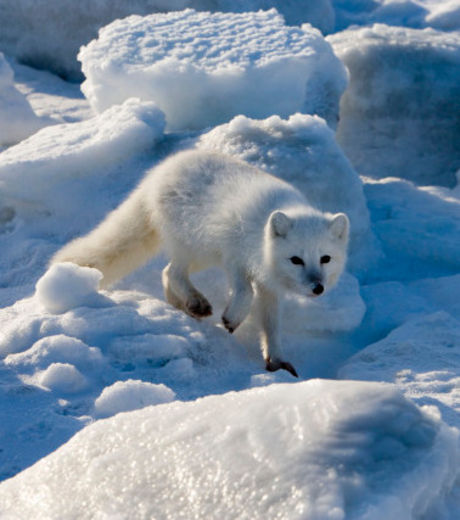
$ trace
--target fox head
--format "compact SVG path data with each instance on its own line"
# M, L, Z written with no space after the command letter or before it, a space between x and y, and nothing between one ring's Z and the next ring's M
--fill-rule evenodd
M311 297L319 296L336 283L344 268L346 260L349 231L349 221L347 216L342 213L332 215L320 213L304 214L288 214L281 211L274 211L269 217L265 227L264 254L264 259L266 266L266 274L269 278L268 282L273 286Z

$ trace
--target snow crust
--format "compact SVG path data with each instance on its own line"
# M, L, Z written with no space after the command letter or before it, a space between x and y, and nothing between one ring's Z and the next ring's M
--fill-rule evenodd
M112 385L105 388L100 395L95 401L94 406L94 413L96 417L100 418L112 416L120 412L124 412L169 402L175 400L175 393L169 388L162 384L154 384L138 380L129 380L125 381L118 381Z
M460 6L456 0L361 0L357 1L339 0L332 0L336 18L336 32L352 25L368 25L374 23L380 23L388 25L418 28L432 27L436 29L448 31L460 29Z
M165 112L168 128L172 130L199 129L225 122L239 114L260 118L275 114L285 117L297 111L319 114L334 126L338 116L338 102L347 82L344 68L320 33L307 24L300 27L286 26L282 17L274 10L245 13L203 13L190 10L142 17L134 16L114 22L100 30L98 38L81 49L78 56L86 79L81 88L94 109L100 112L133 96L153 101Z
M115 106L101 115L85 121L55 125L44 128L29 138L3 152L0 157L0 185L1 189L0 202L3 206L11 208L23 218L36 217L37 213L50 212L63 216L78 204L80 208L88 196L86 192L82 193L81 186L88 188L83 179L100 176L102 170L106 170L152 147L163 136L164 122L164 114L151 102L141 102L135 99L129 99L120 106Z
M387 381L397 385L418 404L436 404L442 412L444 420L451 424L456 424L460 408L460 322L444 310L431 314L419 314L393 330L389 335L380 341L370 345L350 359L340 371L339 375L344 378L372 381Z
M378 519L391 518L408 519L434 508L438 496L449 490L458 471L458 433L442 424L432 410L418 408L392 387L381 384L313 380L293 385L278 385L184 403L177 402L128 413L91 425L56 452L16 477L0 485L0 512L10 517L26 514L38 519L111 517L147 518L170 517L245 518Z
M239 115L226 124L218 126L201 136L198 142L198 147L227 153L254 164L262 169L288 181L302 191L311 203L322 210L334 213L345 212L349 217L351 224L351 237L349 266L353 270L368 269L370 264L379 256L379 248L370 231L370 220L361 180L336 142L334 133L320 117L297 113L284 120L276 115L260 121Z
M285 18L287 23L299 25L304 22L309 22L324 32L330 32L334 29L335 17L330 0L297 0L293 3L282 0L131 0L127 2L116 0L99 0L95 3L91 0L43 0L39 2L27 0L2 0L0 7L0 19L2 23L2 31L0 35L0 48L10 55L14 56L22 62L41 69L46 69L72 80L82 80L80 65L76 59L80 47L97 37L97 30L117 19L121 19L133 14L141 15L192 8L199 11L224 11L237 12L254 11L275 7Z
M12 69L0 51L0 147L8 146L16 143L24 139L34 133L45 124L40 119L34 112L28 101L16 88L14 82L14 74Z
M359 173L379 178L393 176L405 178L423 185L432 184L453 187L456 183L456 172L460 167L460 127L459 110L460 88L458 77L460 62L460 36L458 32L448 33L439 32L431 29L419 30L381 25L375 25L370 28L357 28L344 31L328 38L338 56L343 60L350 72L350 84L341 101L337 139Z

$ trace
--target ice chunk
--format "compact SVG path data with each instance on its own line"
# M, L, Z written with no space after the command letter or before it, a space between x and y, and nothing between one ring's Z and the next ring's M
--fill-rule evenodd
M459 471L458 432L441 423L435 412L420 409L400 394L393 386L373 383L312 380L304 383L277 385L204 398L193 402L177 402L123 414L91 425L76 435L64 446L22 473L0 485L0 515L5 516L30 516L36 519L119 517L135 519L146 518L250 518L256 520L269 518L310 519L411 519L442 503Z
M220 151L236 156L257 166L289 182L298 188L314 206L333 213L343 211L349 216L351 224L350 264L351 268L368 268L372 260L378 257L379 251L370 231L370 221L362 186L361 180L336 142L334 133L320 117L297 113L284 120L276 115L263 120L255 120L239 115L227 124L221 125L202 135L198 143L200 148Z
M94 406L94 415L99 418L108 417L117 414L117 413L139 409L148 406L170 402L175 399L175 393L169 388L163 384L154 384L142 381L132 379L125 381L118 381L108 387L106 387L95 401Z
M200 11L224 11L237 12L254 11L276 7L285 18L288 24L299 24L309 22L324 32L331 32L334 27L335 16L330 0L296 0L295 2L282 0L131 0L127 2L115 2L111 0L81 0L77 2L73 0L48 0L39 4L31 4L29 0L2 0L0 7L0 17L2 21L2 30L0 34L0 47L21 61L37 68L49 70L71 80L82 80L82 75L76 58L79 48L97 36L98 29L114 20L124 18L132 14L144 15L152 13L181 10L190 7Z
M14 84L14 76L13 71L3 55L0 51L0 147L8 146L19 142L28 137L45 125L36 115L24 95L17 90Z
M460 165L460 114L459 108L460 90L459 72L460 66L460 36L458 32L444 33L429 29L421 30L376 25L372 27L346 30L328 38L338 56L343 60L350 72L350 84L340 103L340 122L337 132L337 139L359 173L379 178L393 176L405 178L422 185L432 184L453 187L456 181L455 174Z
M98 294L98 285L102 277L102 273L96 269L65 262L54 264L49 269L36 284L36 296L40 302L48 312L60 314L79 306L93 306L101 303L101 295Z
M45 128L26 140L2 153L0 157L0 187L4 204L10 203L22 217L52 212L56 212L63 215L71 208L78 206L79 219L85 218L81 213L82 200L88 202L89 190L83 179L107 175L111 168L132 156L151 148L163 134L164 116L154 103L130 99L122 105L114 107L101 115L86 121L56 125Z
M334 126L337 120L339 99L346 86L346 74L343 66L319 32L307 24L301 27L288 27L281 16L274 10L245 13L202 13L189 10L143 17L135 16L116 21L100 30L98 38L81 49L79 56L86 79L81 88L93 107L100 112L133 96L154 101L165 113L169 129L199 129L224 122L239 113L258 118L276 114L285 117L297 111L319 114Z

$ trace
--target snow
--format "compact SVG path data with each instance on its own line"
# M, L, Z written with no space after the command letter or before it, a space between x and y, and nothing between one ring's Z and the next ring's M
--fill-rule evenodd
M149 406L170 402L175 400L175 393L169 388L162 384L154 384L138 380L129 380L125 381L118 381L112 385L103 389L102 394L94 401L94 415L99 418L109 417L121 412L135 410Z
M456 30L460 29L460 7L457 0L361 0L357 1L341 0L332 0L336 16L336 31L343 29L351 25L368 25L374 23L382 23L387 25L402 26L417 28L431 27L445 31Z
M297 0L293 3L282 0L132 0L128 2L109 0L99 0L95 3L91 0L41 0L40 2L27 0L2 0L0 7L0 20L2 27L0 35L0 49L22 62L40 69L47 69L70 80L81 80L82 76L79 64L76 59L79 48L96 37L99 29L114 20L124 18L132 14L145 15L152 13L181 10L190 7L200 11L220 11L241 12L275 8L284 16L288 24L299 25L304 22L309 22L324 32L332 32L335 22L335 16L330 0Z
M300 27L288 27L275 9L250 13L203 13L192 10L142 17L134 16L114 22L100 30L97 38L81 49L78 56L86 79L82 85L82 90L94 109L100 112L133 96L155 102L166 115L169 130L199 129L225 122L237 114L260 118L275 114L285 117L298 111L318 114L334 126L337 120L339 99L346 86L346 74L344 68L320 33L307 24Z
M432 408L419 409L392 387L381 384L313 380L293 385L278 385L206 398L190 403L179 402L148 408L95 423L77 435L65 446L17 477L0 485L1 513L8 516L31 515L38 519L111 517L132 518L260 518L321 519L369 518L407 518L434 508L439 495L449 490L458 471L458 432L443 425ZM372 500L367 494L372 489Z
M78 184L84 183L85 177L91 178L101 175L101 170L106 170L153 146L163 136L164 122L163 113L151 102L141 102L135 99L129 99L120 106L115 106L102 114L91 119L75 123L66 123L46 127L29 138L3 152L0 158L0 185L2 189L1 202L23 218L35 218L37 212L51 212L62 217L78 204L82 204L81 197L87 198L87 193L78 194L79 188Z
M14 72L0 51L0 148L19 142L35 132L44 125L44 124L34 112L26 98L19 92L14 83Z
M458 73L460 62L460 36L459 32L445 33L430 29L420 30L380 25L370 27L350 29L328 37L337 55L344 61L350 72L350 86L341 101L337 139L359 174L380 178L394 176L405 178L423 185L433 184L453 187L456 183L456 172L460 167L460 125L458 103L460 92Z
M449 424L457 424L460 411L460 322L445 311L440 311L430 314L420 313L392 331L389 335L380 341L370 345L350 359L338 374L344 378L371 381L385 381L397 384L406 395L421 405L428 404L437 406L441 412L444 420ZM459 285L457 280L457 294Z
M38 282L36 286L36 296L45 309L49 312L58 314L65 312L73 308L93 304L99 301L100 297L97 291L99 282L102 278L102 273L96 269L86 267L82 267L69 263L53 264L50 268Z
M460 327L460 179L458 119L458 3L451 0L276 2L289 24L300 24L317 13L332 32L334 9L339 31L325 41L314 28L285 26L274 12L247 14L245 10L271 7L275 2L227 0L194 3L195 8L238 12L222 15L222 38L208 39L203 51L226 50L239 64L254 41L259 54L246 57L247 72L270 57L293 55L293 41L282 38L299 33L315 78L301 108L280 109L292 102L291 85L283 93L275 92L281 83L301 76L298 64L281 79L267 73L240 93L242 107L267 110L259 115L246 110L213 115L207 80L186 76L182 86L206 98L194 131L171 131L166 128L167 110L151 99L136 99L137 76L131 78L126 98L96 115L76 84L17 63L13 54L67 75L80 72L75 66L77 47L96 36L96 28L133 9L181 9L185 0L124 2L56 3L0 0L1 31L0 48L9 50L0 60L0 103L12 89L31 117L7 104L7 122L17 116L25 134L14 139L15 126L0 119L8 140L0 148L0 512L1 518L164 518L264 518L457 520L460 507L459 443ZM90 230L134 188L148 169L176 151L192 147L217 149L253 163L293 183L324 210L348 212L354 227L348 269L335 289L314 300L285 295L281 329L283 354L298 369L299 381L286 371L266 372L261 359L257 326L251 316L230 336L219 319L226 305L228 284L218 268L191 275L194 283L212 303L214 315L198 322L165 303L160 276L167 260L161 255L107 291L97 291L99 272L69 264L56 265L47 272L49 258L67 241ZM349 89L342 98L337 135L334 117L324 120L325 78L337 86L344 70L332 55L330 44L349 69ZM124 60L151 56L144 37L134 32L140 17L114 23L129 40L129 55L120 55L120 71L133 66ZM209 75L227 60L223 53L200 61L194 41L184 53L187 68L198 65ZM166 74L167 89L177 114L185 120L192 110ZM230 19L251 30L242 46L226 47L239 30L225 32ZM186 12L155 18L167 20L202 18L204 35L212 15ZM214 90L226 103L237 103L226 75L227 83ZM176 31L164 32L165 57L180 41ZM266 105L262 95L273 84L277 104ZM253 30L256 18L269 21L264 34ZM111 100L113 85L107 85L98 94ZM113 64L113 51L104 56ZM340 91L330 98L337 104ZM32 131L31 120L41 125Z
M372 236L368 211L361 181L335 140L335 134L320 117L297 113L284 120L276 115L263 120L256 120L240 115L234 118L228 123L214 128L200 137L198 147L211 150L222 151L251 163L291 183L301 190L311 203L324 211L333 212L345 212L351 221L351 238L349 266L355 270L366 269L378 256L378 246Z

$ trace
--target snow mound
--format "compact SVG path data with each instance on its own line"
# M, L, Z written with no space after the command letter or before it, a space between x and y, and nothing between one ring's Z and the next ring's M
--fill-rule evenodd
M460 270L460 200L453 190L440 187L417 187L411 182L395 178L387 178L380 181L366 179L364 189L370 210L373 214L373 230L379 239L389 260L385 268L387 280L392 277L414 279L418 276L427 277L457 274Z
M89 426L58 450L12 479L0 484L0 514L9 517L29 515L37 519L116 517L131 518L273 518L337 520L370 518L407 520L428 511L442 501L458 472L458 432L441 423L434 410L422 410L406 399L392 385L312 380L294 385L279 385L210 397L187 403L177 402L123 414Z
M86 79L82 86L82 90L95 110L100 112L133 96L153 101L165 112L169 130L199 129L225 122L238 114L261 118L277 113L284 117L298 111L319 114L334 126L337 120L339 100L347 82L345 69L321 34L310 26L288 27L276 10L242 13L202 13L189 10L143 17L135 16L116 21L100 30L98 38L81 49L78 56Z
M36 296L40 302L49 313L63 313L74 308L84 306L93 306L98 304L100 300L100 296L98 293L98 285L102 277L102 273L96 269L87 267L83 267L67 262L52 265L48 271L40 278L36 285Z
M44 125L34 112L24 95L17 90L14 84L14 75L13 71L7 62L3 54L0 51L0 147L9 146L23 140L38 130Z
M453 187L456 182L455 173L460 167L460 113L459 109L460 87L458 71L460 66L460 33L444 33L429 29L421 30L375 25L370 28L350 29L327 38L336 53L344 62L350 73L350 84L340 103L340 122L337 132L337 139L359 173L379 178L395 176L409 179L422 185L432 184Z
M144 15L157 12L174 11L190 7L200 11L226 11L235 12L254 11L276 7L289 24L300 24L308 21L324 32L332 32L335 18L330 0L298 0L294 3L283 0L131 0L127 2L115 2L111 0L81 0L77 3L73 0L48 0L36 5L27 0L2 0L0 7L0 17L3 23L0 35L0 48L22 62L37 68L49 70L71 80L82 80L82 75L76 57L80 46L86 44L97 36L98 29L113 21L133 14Z
M0 157L0 177L1 201L7 207L15 208L16 213L24 217L51 212L64 215L72 208L78 207L81 215L81 207L88 199L88 187L84 179L108 175L107 171L133 156L151 148L163 135L164 117L161 111L151 102L141 102L135 99L129 99L123 105L114 107L102 114L92 119L76 123L69 123L51 126L44 128L28 139L2 153Z
M17 370L26 370L30 368L46 368L50 363L65 362L71 363L82 369L86 369L99 366L103 360L102 354L99 348L95 347L90 347L79 339L61 334L57 334L40 339L27 350L23 352L8 355L4 360L5 365L13 367Z
M95 401L94 406L94 415L99 418L109 417L121 412L130 411L143 408L147 406L156 405L170 402L174 400L176 396L172 390L163 384L154 384L138 380L129 380L123 381L119 381L110 386L105 388L100 395Z
M441 30L454 30L460 28L460 7L457 0L361 0L357 1L341 0L332 0L336 14L336 30L340 30L350 25L368 25L374 23L380 23L390 25L417 28L431 27Z
M46 369L37 375L36 377L40 385L52 391L56 391L62 394L82 392L88 386L88 382L83 374L73 365L66 363L53 363Z
M440 409L446 422L456 425L460 411L460 395L458 391L460 383L460 322L447 313L441 311L433 314L421 314L413 318L394 330L384 339L368 346L351 358L339 372L340 377L364 380L394 382L410 397L421 404L436 404Z
M213 150L217 150L240 158L291 183L299 189L313 205L324 211L333 212L344 212L349 216L351 224L350 265L352 268L369 267L370 259L378 257L378 249L370 231L370 221L361 181L336 142L334 133L320 117L297 113L284 120L276 115L263 120L254 120L241 115L201 136L197 147Z

